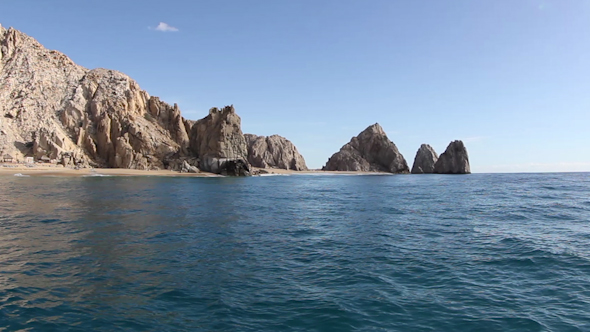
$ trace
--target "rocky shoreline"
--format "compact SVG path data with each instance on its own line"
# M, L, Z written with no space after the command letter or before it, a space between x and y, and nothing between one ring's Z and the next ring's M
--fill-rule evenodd
M32 165L45 164L61 165L65 169L126 169L139 171L190 174L213 174L233 176L250 176L276 169L300 172L308 171L305 160L291 141L278 135L264 136L242 133L241 120L233 106L211 109L205 118L195 121L184 118L178 106L168 104L142 90L135 81L123 73L106 69L87 69L76 64L64 54L46 48L33 38L13 28L6 29L0 25L0 162ZM354 137L328 160L322 171L347 172L382 172L398 174L410 173L408 164L393 142L389 140L381 126L377 122ZM411 173L467 174L470 170L467 152L462 141L454 141L440 157L430 148L422 146L418 152Z

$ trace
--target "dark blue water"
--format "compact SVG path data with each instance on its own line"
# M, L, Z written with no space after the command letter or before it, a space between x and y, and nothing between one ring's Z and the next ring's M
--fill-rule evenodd
M303 176L243 178L159 178L155 177L85 178L34 178L0 177L0 331L466 331L590 331L590 173L563 174L477 174L466 176Z

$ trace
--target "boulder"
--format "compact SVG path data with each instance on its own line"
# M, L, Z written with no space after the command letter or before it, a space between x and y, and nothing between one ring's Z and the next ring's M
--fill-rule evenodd
M377 172L404 173L409 173L409 169L406 161L393 142L389 140L387 136L380 125L377 123L367 128L357 136L352 138L350 142L344 145L340 150L331 157L323 168L323 170L332 171L354 171Z
M253 167L264 168L276 168L300 171L308 169L303 157L298 151L294 144L285 138L278 135L274 135L266 137L249 134L244 134L248 148L248 161Z
M182 173L187 173L189 172L189 168L191 167L185 159L182 163L182 165L180 171Z
M425 174L434 173L434 166L438 159L438 156L434 149L428 144L422 144L416 154L415 158L411 172L413 174Z
M445 152L441 154L438 160L435 164L434 169L434 173L443 174L470 174L470 167L468 155L467 151L463 142L459 140L455 140L449 144Z

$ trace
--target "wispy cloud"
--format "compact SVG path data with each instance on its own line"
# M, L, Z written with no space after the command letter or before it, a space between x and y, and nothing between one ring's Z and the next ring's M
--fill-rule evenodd
M168 24L164 22L160 22L154 29L154 30L164 32L178 32L179 30L179 29Z

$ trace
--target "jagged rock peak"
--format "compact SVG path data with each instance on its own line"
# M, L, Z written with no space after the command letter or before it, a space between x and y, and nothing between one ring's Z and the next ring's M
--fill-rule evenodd
M434 149L430 145L426 144L422 144L418 150L416 154L415 158L411 172L413 174L425 174L434 173L434 166L437 160L438 160L438 156Z
M252 166L262 168L276 168L300 171L308 169L303 157L292 142L281 136L277 135L268 136L268 137L249 134L244 134L248 147L248 161Z
M13 28L8 29L0 28L0 131L0 147L21 158L25 156L44 157L59 160L67 159L85 165L144 169L164 167L164 159L173 154L186 154L189 139L185 123L178 109L160 101L157 97L151 97L130 77L114 70L100 69L89 70L76 64L61 52L47 50L33 38Z
M464 144L461 140L455 140L449 144L447 148L443 154L441 154L438 160L435 165L434 169L434 173L445 174L471 174L468 154L466 148Z
M210 109L209 114L204 118L197 121L192 125L190 137L190 150L200 158L200 169L206 171L223 174L227 172L236 175L249 175L248 153L246 141L241 130L241 119L236 113L232 104L221 109L215 108Z
M336 153L329 159L323 169L330 171L375 171L395 173L409 173L409 169L406 161L393 142L389 140L382 127L377 123L368 127L357 136L352 138L350 142L346 144Z

